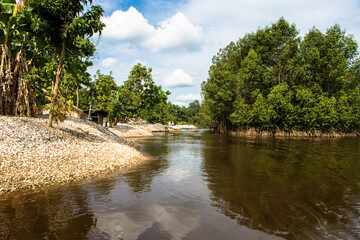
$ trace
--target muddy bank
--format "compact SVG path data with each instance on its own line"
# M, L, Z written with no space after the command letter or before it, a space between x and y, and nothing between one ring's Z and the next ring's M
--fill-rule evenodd
M356 137L360 136L360 132L354 133L329 132L313 131L309 132L299 131L293 131L289 132L281 131L272 132L268 131L257 131L253 128L249 129L243 130L235 130L230 132L230 135L239 136L266 136L287 137L323 137L327 138L342 137Z

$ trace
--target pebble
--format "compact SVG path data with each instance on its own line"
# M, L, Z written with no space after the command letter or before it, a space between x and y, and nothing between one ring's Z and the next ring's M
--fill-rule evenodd
M0 194L6 192L37 186L51 185L71 181L75 179L80 179L104 173L113 171L124 166L134 166L148 159L143 155L133 147L136 143L116 135L105 128L92 122L84 120L68 118L63 122L51 128L47 126L47 119L35 118L20 118L16 117L0 116Z

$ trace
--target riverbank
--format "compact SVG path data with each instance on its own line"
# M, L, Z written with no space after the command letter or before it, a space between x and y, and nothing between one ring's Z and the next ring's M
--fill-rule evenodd
M32 188L40 186L44 186L67 182L78 179L86 178L100 174L137 165L147 159L134 148L138 145L131 141L116 135L100 125L84 120L68 118L63 122L50 129L46 124L48 119L34 118L21 118L0 116L0 194L6 192L27 188Z
M256 129L252 128L248 129L241 129L235 130L230 132L230 135L237 136L259 136L290 137L322 137L326 138L345 137L358 137L360 136L360 132L353 133L331 132L311 131L313 132L297 131L293 131L289 132L281 131L272 132L268 131L256 131Z
M119 123L115 126L107 128L110 129L108 130L119 136L126 138L136 138L141 137L152 136L155 134L153 133L171 132L192 131L196 131L197 127L193 125L184 125L166 126L162 124L158 123L151 123L144 121L138 121L140 122L126 123Z
M131 138L140 137L151 136L155 135L150 131L147 131L136 126L135 126L128 124L119 123L115 126L111 127L109 127L109 131L119 136L126 138Z

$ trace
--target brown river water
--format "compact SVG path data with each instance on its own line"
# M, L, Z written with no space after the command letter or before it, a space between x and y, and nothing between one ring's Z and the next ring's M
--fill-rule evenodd
M280 138L255 138L222 136L211 134L207 131L201 130L195 133L180 133L161 135L135 140L141 144L141 151L154 159L126 173L119 172L95 178L89 181L80 181L36 191L21 191L0 196L0 239L141 239L163 240L172 239L214 240L257 239L360 239L360 138L321 139L317 138L292 139Z

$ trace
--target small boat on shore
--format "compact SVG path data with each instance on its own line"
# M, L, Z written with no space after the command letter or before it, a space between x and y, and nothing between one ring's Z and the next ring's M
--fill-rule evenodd
M180 132L197 132L197 130L195 129L180 129Z

